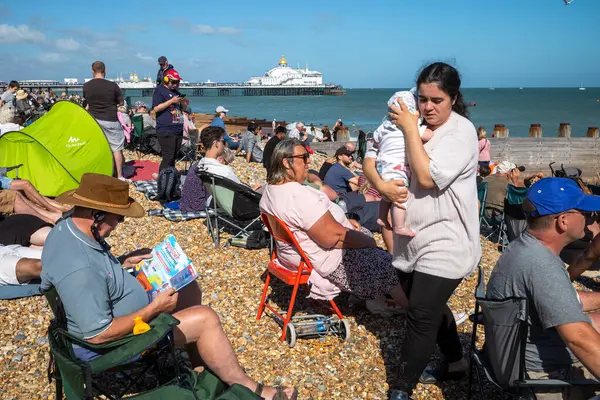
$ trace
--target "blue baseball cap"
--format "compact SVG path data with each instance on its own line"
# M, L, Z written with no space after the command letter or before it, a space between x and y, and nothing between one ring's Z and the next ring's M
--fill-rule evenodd
M535 212L525 213L529 216L541 216L561 213L568 210L573 209L590 212L595 212L600 210L600 196L585 194L575 181L567 178L559 178L551 177L542 179L531 186L527 193L526 198L532 203L536 210Z

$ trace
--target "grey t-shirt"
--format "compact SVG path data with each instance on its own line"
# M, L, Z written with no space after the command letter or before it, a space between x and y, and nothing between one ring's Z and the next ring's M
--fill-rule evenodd
M247 153L251 152L252 156L251 157L251 161L259 163L262 163L263 157L263 150L259 146L256 140L256 136L252 132L248 131L242 135L240 147L242 149Z
M13 100L15 99L16 95L16 94L11 91L6 90L1 96L0 98L5 104L3 105L10 108L14 108L14 105Z
M590 322L589 318L582 310L582 306L576 291L571 282L563 262L526 230L519 238L512 242L496 263L487 286L487 299L502 299L510 297L523 297L528 299L529 311L529 330L526 349L526 369L533 371L553 371L570 365L577 360L561 338L555 327L564 324L580 322Z
M145 307L149 302L146 292L137 279L124 270L117 259L108 251L104 250L99 243L89 237L77 228L70 217L56 225L47 237L42 254L42 291L54 285L64 305L69 332L79 337L87 339L98 335L110 327L113 318L130 314Z

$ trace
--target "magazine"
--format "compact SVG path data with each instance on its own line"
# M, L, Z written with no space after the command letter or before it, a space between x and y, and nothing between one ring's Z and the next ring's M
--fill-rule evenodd
M177 291L196 279L198 275L196 270L192 262L183 251L173 235L167 235L164 241L157 245L152 251L152 258L143 260L134 267L137 273L136 277L148 293L149 300L151 301L159 294L173 287Z

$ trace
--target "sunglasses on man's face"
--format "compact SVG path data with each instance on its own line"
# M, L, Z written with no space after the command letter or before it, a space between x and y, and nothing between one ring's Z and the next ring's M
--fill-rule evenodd
M181 82L178 80L171 80L168 82L174 85L177 85Z

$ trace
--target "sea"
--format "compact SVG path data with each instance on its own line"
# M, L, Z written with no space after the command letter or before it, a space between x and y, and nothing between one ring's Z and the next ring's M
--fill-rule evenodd
M541 124L544 137L556 137L560 123L570 123L573 137L584 137L589 126L600 127L600 88L588 88L584 91L577 88L467 88L462 90L465 102L475 104L468 108L471 120L476 127L483 126L490 136L495 124L504 124L510 131L510 137L527 137L530 124ZM350 126L351 136L355 136L354 131L360 129L366 131L375 130L386 114L387 110L387 101L395 91L404 89L348 89L345 96L288 96L234 97L189 97L193 113L213 113L217 106L221 105L230 110L230 116L291 122L302 121L307 125L314 124L317 128L327 125L331 128L337 119L341 118L346 126ZM142 100L151 104L151 98L139 98L131 97L132 101Z

